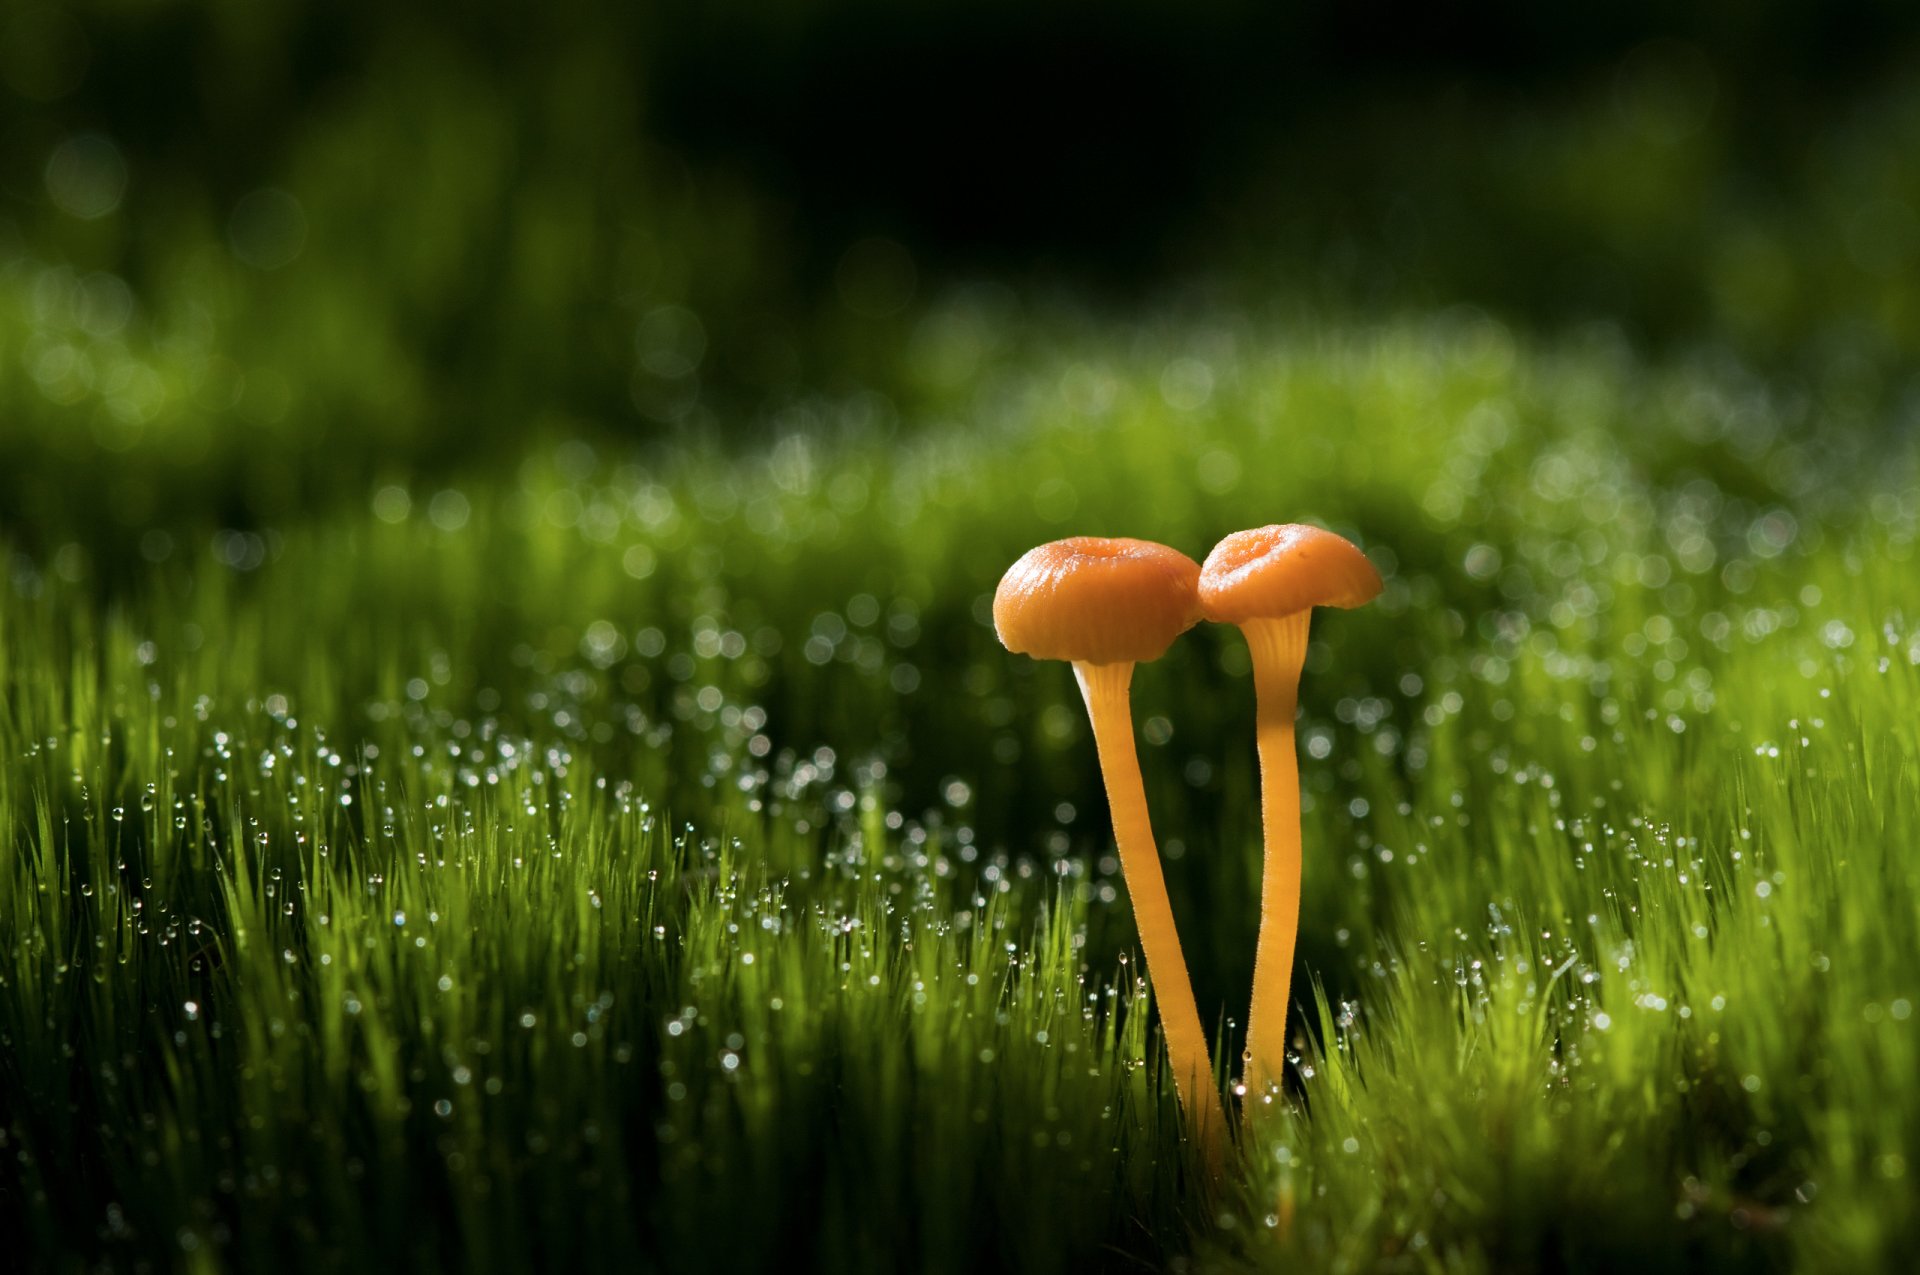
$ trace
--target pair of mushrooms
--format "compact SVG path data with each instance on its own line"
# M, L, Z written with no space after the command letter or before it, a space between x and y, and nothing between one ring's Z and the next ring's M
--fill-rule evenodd
M1382 578L1357 547L1337 535L1309 526L1287 523L1236 533L1219 542L1201 566L1179 551L1150 541L1080 536L1039 546L1021 557L1002 578L993 603L996 632L1009 651L1071 662L1088 708L1123 871L1132 899L1150 979L1157 992L1176 1092L1190 1116L1196 1140L1211 1159L1219 1154L1223 1113L1213 1091L1208 1045L1179 942L1151 828L1133 734L1129 687L1135 663L1157 659L1199 619L1239 625L1249 645L1255 677L1265 856L1244 1080L1248 1094L1264 1094L1284 1073L1289 992L1301 896L1301 826L1294 721L1311 611L1315 606L1356 607L1378 596Z

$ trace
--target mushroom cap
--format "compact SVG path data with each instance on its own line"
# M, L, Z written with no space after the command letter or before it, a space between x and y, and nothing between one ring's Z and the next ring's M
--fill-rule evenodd
M1201 613L1196 587L1200 568L1191 558L1165 545L1127 538L1075 537L1041 545L1025 553L1003 576L996 591L993 610L996 633L1008 650L1040 658L1103 664L1142 662L1159 658L1178 636L1198 622Z
M1279 618L1320 606L1354 608L1374 599L1384 587L1379 573L1358 548L1344 538L1319 528L1300 524L1278 524L1231 534L1220 541L1209 554L1199 576L1199 594L1205 617L1213 622L1239 624L1258 618Z

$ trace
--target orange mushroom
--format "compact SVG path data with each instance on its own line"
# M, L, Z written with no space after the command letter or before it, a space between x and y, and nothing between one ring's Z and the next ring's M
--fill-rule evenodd
M1021 557L1004 575L996 592L993 611L997 636L1011 652L1071 662L1089 712L1119 853L1151 982L1156 992L1177 1095L1192 1120L1195 1140L1211 1164L1218 1164L1223 1115L1216 1095L1206 1038L1181 949L1151 827L1133 733L1129 688L1135 663L1160 658L1175 639L1200 619L1196 585L1200 567L1183 554L1160 544L1124 538L1078 537L1041 545Z
M1356 546L1338 535L1310 526L1288 523L1230 534L1211 550L1201 571L1198 590L1206 619L1239 625L1249 644L1255 678L1264 844L1261 908L1247 1036L1246 1093L1259 1097L1280 1081L1285 1065L1290 986L1301 899L1301 824L1295 730L1298 686L1306 654L1310 613L1314 606L1359 607L1379 595L1382 577Z

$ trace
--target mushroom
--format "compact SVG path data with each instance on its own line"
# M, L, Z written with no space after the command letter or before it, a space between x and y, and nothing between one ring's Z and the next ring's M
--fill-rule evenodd
M1198 589L1204 616L1211 621L1239 625L1249 645L1255 678L1264 845L1261 903L1243 1082L1249 1095L1263 1095L1284 1073L1290 986L1301 898L1301 825L1295 731L1298 686L1307 649L1310 613L1314 606L1357 607L1377 597L1383 585L1379 573L1356 546L1339 536L1309 525L1286 524L1233 533L1214 546L1201 571Z
M1010 652L1071 662L1089 713L1124 877L1129 889L1149 977L1156 992L1176 1091L1192 1122L1195 1140L1211 1164L1217 1164L1223 1116L1217 1097L1209 1097L1214 1078L1206 1038L1184 960L1151 827L1132 726L1129 687L1135 663L1160 658L1175 639L1201 618L1196 589L1199 568L1190 558L1164 545L1126 538L1077 537L1041 545L1022 556L1001 578L993 606L996 633Z

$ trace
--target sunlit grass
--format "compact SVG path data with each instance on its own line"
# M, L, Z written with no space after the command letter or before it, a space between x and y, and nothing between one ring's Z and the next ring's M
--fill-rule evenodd
M1920 877L1920 617L1914 607L1915 459L1867 412L1821 417L1738 367L1642 364L1605 339L1531 345L1484 318L1458 314L1380 326L1034 331L954 417L899 433L867 403L829 406L749 456L689 446L629 460L568 443L413 489L398 479L272 532L175 530L133 584L111 580L81 542L13 560L0 602L0 1131L0 1222L40 1252L200 1266L565 1263L586 1258L971 1270L1190 1260L1226 1268L1869 1267L1913 1246L1910 1165L1920 1168ZM1307 868L1300 972L1299 1063L1283 1098L1258 1105L1240 1164L1210 1193L1184 1163L1076 691L1063 669L1006 656L987 627L983 600L1020 550L1066 532L1146 535L1196 553L1235 528L1311 517L1356 538L1388 576L1378 605L1316 620L1300 723ZM1251 963L1258 850L1251 679L1236 635L1201 629L1134 681L1143 765L1200 998L1235 1052Z

